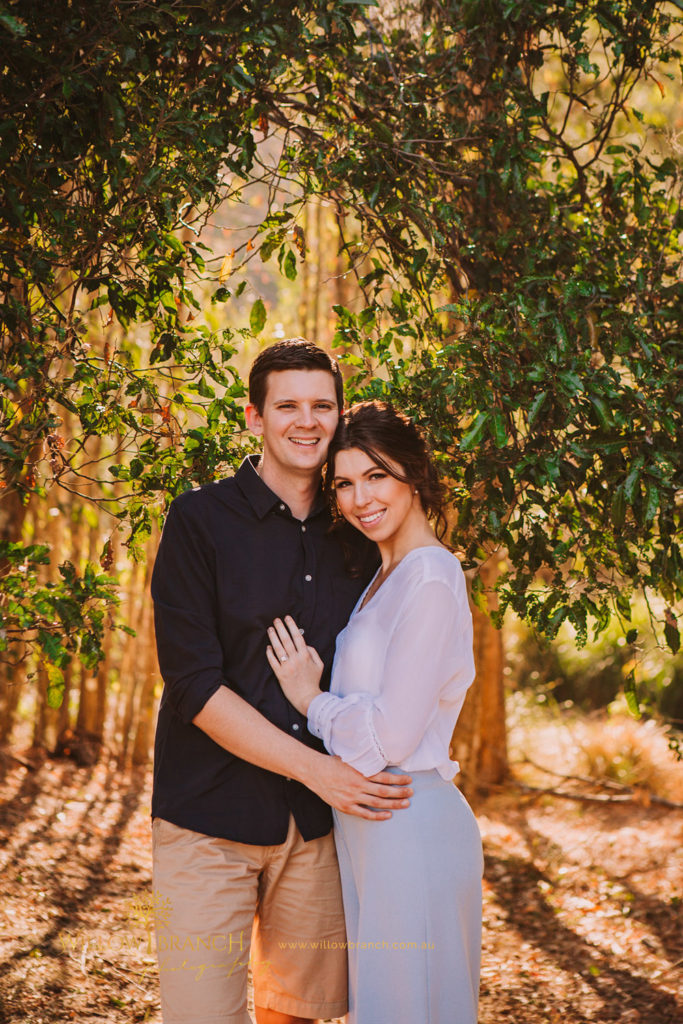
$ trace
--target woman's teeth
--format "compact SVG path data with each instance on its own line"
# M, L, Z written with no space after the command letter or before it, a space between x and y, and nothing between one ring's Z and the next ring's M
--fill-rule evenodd
M383 515L385 510L382 510L366 515L358 517L360 522L364 525L372 525L377 522L381 519Z

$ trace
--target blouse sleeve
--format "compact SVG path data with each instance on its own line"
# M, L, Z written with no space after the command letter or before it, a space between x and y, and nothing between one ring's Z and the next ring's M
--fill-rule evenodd
M359 691L341 697L328 693L319 694L311 703L308 712L309 730L323 741L328 752L339 756L366 776L373 775L388 765L397 765L416 749L442 701L452 702L462 696L475 677L472 647L472 622L463 578L458 593L442 580L430 580L421 584L404 604L387 641L388 646L380 690L376 697Z

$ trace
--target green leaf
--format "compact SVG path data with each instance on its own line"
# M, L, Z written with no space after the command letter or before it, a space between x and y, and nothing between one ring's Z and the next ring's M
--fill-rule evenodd
M481 611L486 613L488 608L488 603L486 595L484 591L484 584L481 576L477 574L472 580L470 593L471 599L475 606Z
M27 28L25 23L4 11L0 11L0 25L2 25L18 37L23 38L27 36Z
M493 436L497 447L500 448L504 447L507 441L507 425L503 413L499 410L495 410L493 416Z
M590 401L595 409L601 426L607 428L611 426L613 421L610 410L608 406L603 399L595 395L591 394L589 397Z
M654 519L660 504L660 498L659 491L655 484L648 481L646 484L645 515L645 520L646 524L651 523Z
M60 708L63 702L64 694L64 685L60 686L48 686L46 693L46 699L49 707L55 709Z
M166 242L172 250L183 257L185 254L185 248L181 241L172 233L169 232L165 234L164 238Z
M464 451L470 451L482 438L487 424L491 415L487 412L479 412L471 427L465 433L462 437L460 443L460 449Z
M629 504L633 503L636 493L636 488L638 487L640 475L640 467L634 467L628 475L624 483L624 495Z
M59 708L63 700L65 684L63 672L55 665L49 661L45 661L44 666L48 679L48 685L46 693L46 700L50 708Z
M666 641L673 654L677 654L680 648L680 633L678 627L677 619L671 609L667 608L665 614L664 632Z
M250 314L250 326L253 333L257 335L262 331L266 321L267 316L265 307L263 302L260 298L255 301L252 307Z
M634 670L631 670L625 682L624 687L625 697L628 708L633 717L639 719L641 716Z
M611 505L612 523L615 528L619 529L623 526L625 519L626 504L623 485L619 485L616 489L613 496Z
M631 621L631 603L629 594L622 590L616 594L615 601L616 606L619 612L627 621Z
M297 269L295 256L292 250L290 248L286 254L282 264L285 277L290 280L295 280L297 276Z
M529 427L532 427L539 413L545 402L548 392L546 391L542 391L534 397L529 408L528 415L528 421Z

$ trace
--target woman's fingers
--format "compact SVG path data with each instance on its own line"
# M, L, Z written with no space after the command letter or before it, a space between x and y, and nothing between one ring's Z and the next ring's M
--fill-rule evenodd
M291 657L295 654L296 648L290 631L280 618L275 619L271 629L275 631L277 638L286 654Z
M292 616L286 615L284 621L284 623L291 637L293 644L298 651L302 651L306 649L306 645L301 632Z
M307 650L312 662L318 669L323 670L324 668L324 663L320 657L316 649L307 645Z
M267 659L271 667L277 676L281 664L272 647L269 644L266 649L266 653Z
M275 654L279 662L286 661L289 656L294 650L290 639L289 641L290 653L281 639L280 633L275 626L268 627L268 638Z

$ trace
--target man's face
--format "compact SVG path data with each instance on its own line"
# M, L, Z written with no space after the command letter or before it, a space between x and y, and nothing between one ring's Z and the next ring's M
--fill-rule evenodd
M293 370L272 371L268 376L265 400L261 413L251 404L246 407L247 422L250 430L263 438L264 465L280 473L306 474L319 472L326 460L328 448L339 419L334 380L331 374L324 370Z

